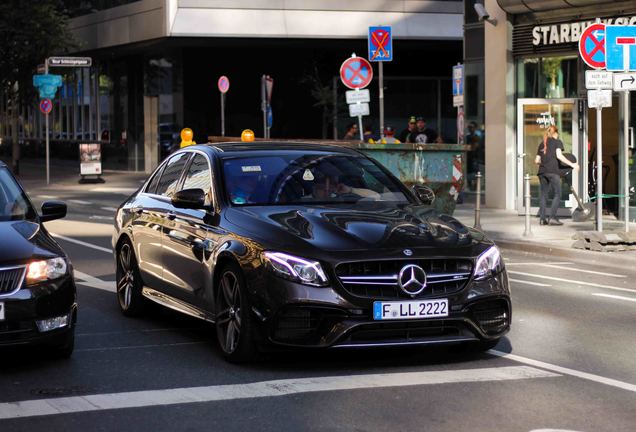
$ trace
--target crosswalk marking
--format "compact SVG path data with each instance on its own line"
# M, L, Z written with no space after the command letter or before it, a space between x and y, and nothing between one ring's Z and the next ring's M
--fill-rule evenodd
M560 269L577 272L578 273L583 273L592 274L611 277L618 278L625 278L628 276L617 274L595 271L582 269L574 267L570 267L554 264L541 264L542 266L551 268Z
M607 285L594 283L575 280L562 278L531 273L508 270L508 273L523 276L533 277L536 278L550 280L564 282L581 285L614 290L636 293L636 290L634 289L625 288Z
M608 298L626 301L636 302L636 298L627 297L614 295L599 293L592 293L593 296L603 297Z
M32 400L0 403L0 419L8 419L119 409L244 399L282 396L305 393L362 389L376 389L380 388L495 381L517 380L559 377L559 374L527 366L506 366L497 368L479 368L475 369L376 374L286 379L251 383L127 392Z
M100 279L90 275L77 270L74 270L77 285L78 284L83 285L111 292L116 292L115 281L104 281Z
M519 279L509 278L509 281L517 283L520 283L534 286L545 287L550 287L553 285L541 283L523 280Z

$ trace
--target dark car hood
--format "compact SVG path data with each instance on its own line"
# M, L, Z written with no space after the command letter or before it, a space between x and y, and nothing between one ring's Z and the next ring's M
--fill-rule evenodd
M5 222L0 222L0 265L19 263L25 262L33 257L40 258L44 258L63 255L61 250L44 229L42 229L38 223L27 221L9 221Z
M317 206L300 208L288 206L255 206L230 208L226 213L226 218L234 225L252 234L268 245L302 246L298 243L308 243L322 250L331 251L434 247L452 248L471 245L474 240L481 241L483 237L476 239L475 233L450 216L441 214L427 206L405 205L398 206L379 203L366 203L348 206Z

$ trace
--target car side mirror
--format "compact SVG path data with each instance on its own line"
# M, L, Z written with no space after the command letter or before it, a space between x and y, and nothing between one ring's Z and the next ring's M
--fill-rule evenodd
M67 206L64 202L58 201L47 201L42 204L41 209L41 213L40 220L43 222L64 218L67 213Z
M412 186L412 190L416 196L421 202L423 204L428 205L432 205L436 198L435 193L429 186L418 184Z
M186 189L176 192L172 197L171 201L173 206L178 208L191 209L201 209L205 207L205 192L201 189L198 188L194 189Z

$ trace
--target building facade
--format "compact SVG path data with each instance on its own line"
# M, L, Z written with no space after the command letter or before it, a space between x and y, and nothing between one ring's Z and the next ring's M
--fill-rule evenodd
M64 74L64 85L55 101L51 119L52 157L75 158L78 141L102 142L103 167L150 171L179 141L179 131L184 127L193 128L198 143L221 133L220 96L216 83L221 74L230 78L230 88L226 100L226 136L239 136L242 129L249 128L263 136L260 81L265 73L275 78L272 97L273 121L271 136L275 138L330 138L342 136L346 125L351 122L344 98L345 87L337 79L341 63L353 53L366 57L368 27L374 25L392 25L394 41L394 61L384 65L385 85L385 123L399 131L405 128L409 116L423 116L430 127L437 129L446 142L454 142L456 135L455 110L452 106L451 67L462 60L463 2L449 0L241 0L84 0L70 3L70 29L79 43L79 51L71 54L93 57L92 68L51 71ZM35 107L24 107L19 128L25 147L23 155L39 157L43 134L42 117ZM369 87L372 99L371 115L364 120L379 135L378 83L375 79ZM332 102L335 93L338 102L335 107Z
M486 0L484 4L490 18L484 23L485 45L485 119L488 132L486 139L486 202L489 207L523 210L523 175L531 173L532 205L538 207L538 183L534 158L546 128L550 125L557 125L566 151L575 155L581 164L581 171L571 179L572 185L585 200L596 195L596 110L588 107L585 71L589 68L579 56L578 41L585 27L598 20L606 24L625 25L636 25L636 4L632 1L609 1L599 0L555 1ZM605 212L623 218L626 210L622 200L625 183L636 184L633 148L633 138L624 143L623 136L623 93L614 92L612 107L602 110L603 188ZM630 133L635 120L636 98L633 92L629 98L629 115ZM562 194L562 208L572 204L568 184L564 184ZM636 201L632 189L629 213L630 220L636 219ZM624 175L626 152L629 174Z

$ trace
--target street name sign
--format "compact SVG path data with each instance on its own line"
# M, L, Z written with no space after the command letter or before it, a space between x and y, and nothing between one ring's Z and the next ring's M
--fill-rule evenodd
M49 57L48 62L49 66L54 67L88 67L92 66L92 57Z
M612 72L603 71L595 70L585 70L585 81L586 89L590 90L611 89L613 88L613 76Z
M350 116L352 117L363 116L368 116L370 113L369 104L367 103L357 103L353 104L350 104L349 107Z
M591 108L607 108L612 106L612 90L588 90L588 106Z
M614 78L613 87L614 91L629 91L636 90L636 73L615 73Z
M359 102L362 103L366 103L370 102L370 93L368 89L361 90L352 90L346 91L346 102L349 104L354 104Z

